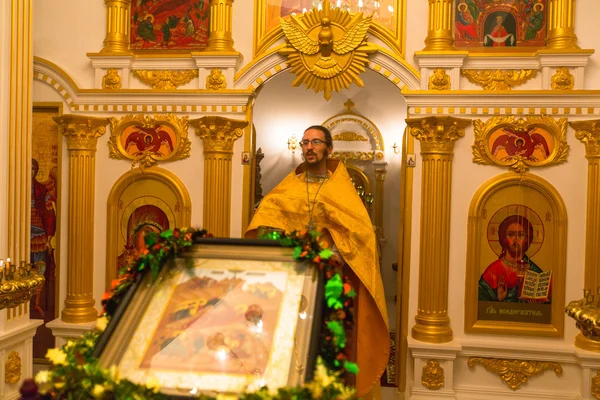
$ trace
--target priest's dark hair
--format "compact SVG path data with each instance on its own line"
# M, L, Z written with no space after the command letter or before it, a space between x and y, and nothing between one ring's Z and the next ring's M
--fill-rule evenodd
M304 130L306 131L305 132L311 129L315 129L320 131L324 133L325 137L325 141L328 147L332 147L333 145L333 141L331 132L325 127L321 125L313 125Z

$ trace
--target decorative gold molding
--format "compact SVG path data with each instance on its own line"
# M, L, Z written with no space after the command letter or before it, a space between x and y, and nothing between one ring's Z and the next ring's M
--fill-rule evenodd
M429 0L428 21L428 30L425 42L426 46L423 51L454 51L453 42L454 44L453 33L454 22L452 18L454 14L453 10L454 0Z
M22 372L22 362L18 352L12 350L8 355L5 364L5 382L11 384L15 384L19 382L21 378Z
M106 9L106 34L104 42L104 46L100 53L129 53L130 31L130 18L131 0L105 0Z
M381 133L373 122L364 116L352 112L348 112L343 114L332 117L323 122L322 125L329 129L330 131L337 125L341 123L351 123L360 125L369 133L375 144L375 150L382 151L384 147L384 142Z
M436 68L433 73L429 78L429 84L428 86L429 90L451 90L451 83L450 76L446 72L444 68Z
M206 89L213 90L221 90L227 88L226 78L221 69L217 68L212 68L210 73L206 79Z
M133 74L144 83L152 86L153 90L171 90L188 83L199 76L199 73L197 69L189 69L187 70L135 70Z
M437 360L428 360L426 364L423 366L422 373L422 380L421 382L423 386L430 390L438 390L445 385L445 377L443 368Z
M415 319L416 323L412 329L412 338L423 342L442 343L451 341L453 336L448 311L449 240L452 163L454 142L465 135L465 129L471 122L470 120L444 116L435 116L423 118L406 118L408 132L421 142L422 168L420 243L418 309Z
M346 131L338 134L334 135L332 139L335 141L361 141L368 142L369 140L368 138L353 132Z
M524 119L511 115L507 116L496 116L488 119L485 123L481 120L474 120L474 136L475 140L472 146L473 162L478 164L508 166L517 173L522 173L528 171L529 167L537 167L561 164L567 161L570 148L566 140L567 124L567 118L561 118L556 120L548 116L529 116ZM537 160L535 154L536 150L544 154L548 148L550 150L545 159ZM541 128L550 134L550 140L535 132L536 128ZM490 137L501 129L504 134L497 136L490 150ZM495 154L500 151L506 151L506 160L497 159ZM518 140L523 144L519 147L513 144Z
M206 51L225 52L234 52L233 44L232 31L233 24L232 19L232 8L233 0L210 0L210 6L209 17L210 15L209 31L208 46Z
M17 279L3 280L0 284L0 309L13 308L21 304L26 303L31 299L37 288L41 287L45 281L44 277L34 272L33 272L28 275L19 277Z
M296 87L302 84L316 92L323 92L325 99L330 100L332 90L339 91L345 88L349 88L352 82L362 87L364 84L358 75L364 72L369 62L368 54L375 52L377 48L367 42L366 34L371 24L372 16L364 17L362 13L352 14L339 8L330 9L329 1L324 1L322 11L315 8L303 14L301 18L292 14L289 20L280 18L281 25L286 38L286 46L278 50L279 54L286 55L290 70L296 77L292 85Z
M434 154L438 154L443 155L447 154L452 155L455 141L465 136L465 128L471 124L471 120L457 118L446 116L433 116L435 117L415 118L410 118L406 120L410 134L421 142L421 153L429 155Z
M216 116L206 116L190 121L196 129L196 135L202 139L204 148L204 196L203 227L217 237L229 237L230 231L231 187L232 171L231 166L234 142L243 135L245 129L249 122Z
M196 134L203 142L205 153L210 152L220 152L233 153L233 146L235 141L243 135L243 129L248 125L247 121L236 120L217 116L206 116L201 118L190 121L197 130Z
M515 86L523 84L528 80L536 76L538 70L531 69L527 70L523 69L519 70L462 70L462 74L471 82L481 86L487 91L495 91L510 90Z
M473 368L476 364L480 364L488 371L497 374L501 379L505 383L513 390L517 390L521 385L528 382L529 377L537 375L546 370L550 369L554 371L556 375L560 376L563 370L560 364L553 362L529 361L512 359L496 359L492 358L470 357L467 363L469 367Z
M575 121L568 123L572 128L576 130L575 137L585 145L586 157L587 159L600 157L600 119L595 120L581 121Z
M567 49L571 50L580 48L577 44L577 37L575 33L575 0L548 0L548 10L547 15L552 17L547 18L547 28L546 49L559 50L563 50Z
M592 377L591 384L591 394L595 399L600 400L600 371L599 371Z
M339 160L345 163L350 160L370 161L373 160L373 151L365 152L338 151L340 152L333 152L330 157L330 158L335 160Z
M98 137L102 136L106 131L106 126L108 123L108 118L101 118L70 114L65 114L53 118L55 122L59 125L59 132L67 138L67 148L70 150L90 150L95 151Z
M68 185L69 191L68 206L68 252L67 291L64 308L60 317L64 322L75 323L84 323L96 320L98 314L93 296L93 277L94 263L89 261L94 259L94 225L89 222L94 220L95 166L95 157L97 142L97 138L105 133L108 119L68 114L52 118L59 126L59 132L67 138L67 147L69 151L69 178Z
M557 69L555 73L551 79L551 89L559 91L564 90L572 90L574 87L574 76L570 72L568 67L562 67Z
M117 69L111 68L107 70L105 75L102 80L102 88L109 90L116 90L121 89L122 85L120 76Z
M143 167L149 167L160 161L172 161L184 159L190 157L191 142L188 138L188 117L184 116L180 118L173 114L148 116L139 114L135 115L131 114L118 119L112 116L109 120L111 125L111 136L109 142L109 157L116 159L127 159L132 160L133 164L138 163ZM125 130L133 126L138 129L136 140L130 140L136 133L129 134L124 146L123 142ZM166 154L159 153L162 146L172 147L170 153ZM128 149L131 145L135 145L139 152L132 154L128 153ZM174 132L174 139L168 132L163 129L167 127ZM147 143L146 138L150 138Z

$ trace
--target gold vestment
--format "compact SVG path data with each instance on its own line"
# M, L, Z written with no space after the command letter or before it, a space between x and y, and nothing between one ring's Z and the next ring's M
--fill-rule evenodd
M289 231L306 229L309 219L309 201L312 209L313 221L318 230L327 229L345 262L349 265L360 281L358 291L357 346L357 363L360 369L356 381L357 396L361 397L367 394L378 382L387 364L389 355L389 340L387 312L382 279L380 274L376 238L374 228L367 211L356 191L345 166L337 161L329 160L327 164L328 170L332 172L330 178L323 182L307 182L303 163L288 175L285 179L263 198L249 226L247 231L257 230L261 225Z

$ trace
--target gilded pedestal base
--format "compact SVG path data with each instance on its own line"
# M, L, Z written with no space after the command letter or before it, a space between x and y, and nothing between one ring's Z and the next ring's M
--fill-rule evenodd
M574 345L579 348L583 350L595 352L600 352L600 342L592 340L584 336L583 334L579 333L575 338Z
M430 343L446 343L453 340L453 334L450 325L450 318L447 316L437 318L427 317L417 315L415 317L416 325L413 326L412 331L412 337L419 341Z

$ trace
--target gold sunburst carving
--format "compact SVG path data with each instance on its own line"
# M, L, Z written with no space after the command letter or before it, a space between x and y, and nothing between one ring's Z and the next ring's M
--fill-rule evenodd
M574 76L572 75L567 67L562 67L557 69L555 73L551 79L551 89L559 91L564 90L572 90L574 87Z
M451 84L450 77L443 68L436 68L433 72L429 79L429 90L451 90Z
M365 137L358 134L354 132L347 131L334 135L332 140L337 141L361 141L368 142L368 138Z
M468 80L478 85L482 86L484 90L489 91L511 90L515 86L519 85L536 76L537 70L523 70L462 70L462 74L467 77Z
M166 90L175 89L179 86L189 83L193 79L199 76L198 69L191 69L189 70L138 70L134 71L134 75L139 78L142 82L151 85L154 90Z
M546 370L550 369L554 371L556 375L561 375L563 370L559 363L551 362L515 360L473 357L467 361L468 366L472 368L477 364L481 365L487 370L500 376L501 380L507 384L513 390L517 390L523 384L527 383L529 377L537 375Z
M329 100L332 92L347 88L353 83L361 87L363 83L359 75L364 72L368 63L368 54L376 51L376 47L368 42L366 34L371 24L372 16L364 17L362 13L351 14L339 8L330 9L329 0L324 0L321 10L314 8L300 16L292 15L289 20L281 18L280 21L287 45L278 52L288 57L291 72L297 76L292 85L296 87L304 83L308 89L312 89L316 92L323 92L325 99Z

